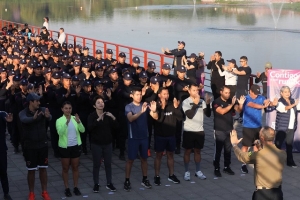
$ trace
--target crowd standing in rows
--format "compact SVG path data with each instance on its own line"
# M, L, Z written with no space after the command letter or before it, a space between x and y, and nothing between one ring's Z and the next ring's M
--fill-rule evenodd
M271 102L266 96L267 70L272 68L271 62L265 65L266 72L257 73L256 83L262 82L264 95L261 95L259 85L253 85L248 89L248 81L252 71L248 64L248 57L240 56L241 67L238 67L235 59L228 60L226 66L220 50L215 52L206 64L203 51L197 55L193 53L187 56L184 41L178 41L178 48L171 50L162 47L163 54L175 56L172 65L165 63L160 66L161 72L156 72L156 62L149 61L146 68L140 66L140 58L136 56L132 58L132 65L126 63L126 55L123 51L114 58L113 49L95 50L95 57L91 56L90 48L66 43L64 29L60 28L60 36L58 40L51 38L47 29L49 18L45 17L45 22L40 34L33 34L26 23L24 29L16 29L9 27L3 30L4 35L0 36L0 72L1 78L0 89L1 131L0 136L1 182L6 200L10 199L7 175L7 149L5 141L6 125L15 153L23 152L28 172L29 200L35 199L34 189L35 171L39 171L43 199L50 199L47 188L48 146L47 130L50 129L50 137L54 156L61 159L63 180L67 197L72 196L68 180L68 173L71 165L73 176L74 195L81 195L78 181L79 173L78 169L81 152L88 155L90 147L93 158L93 169L94 193L99 192L99 174L100 164L104 160L107 184L106 188L112 191L117 191L112 182L112 170L111 166L112 152L116 147L120 150L119 159L126 161L124 190L131 191L130 175L133 163L136 158L140 158L142 174L141 185L148 189L152 187L147 174L147 159L151 154L151 137L154 132L155 168L154 185L161 186L160 171L162 157L166 154L169 173L167 180L179 185L180 181L174 173L174 154L181 154L181 145L184 149L184 180L189 181L191 177L189 166L191 153L194 152L195 171L194 176L203 180L207 177L200 171L201 153L205 143L204 116L210 117L213 111L214 116L215 154L213 159L214 173L215 177L221 177L220 162L221 152L224 147L224 165L223 172L233 176L235 172L230 168L232 145L239 160L243 162L240 172L249 173L246 164L261 162L260 157L267 155L265 147L272 146L275 135L274 130L268 127L262 128L262 109L269 108L277 110L277 120L285 123L276 123L276 147L280 148L287 137L287 166L296 167L292 154L292 140L297 120L295 114L298 107L298 100L291 99L289 87L282 88L280 99L275 99ZM283 164L286 158L281 150L276 150L276 155L259 167L255 167L257 174L255 181L258 196L265 189L274 189L278 200L282 197L281 185ZM238 140L233 126L235 114L243 127L242 150L237 147ZM211 89L213 94L213 99L204 92L205 69L210 70ZM279 167L270 174L278 179L269 178L266 167L272 163ZM259 140L263 143L264 155L261 155ZM247 154L250 147L254 148L255 154ZM127 145L127 159L124 157ZM278 153L280 162L275 158ZM169 74L174 68L174 75ZM293 123L289 122L292 117Z

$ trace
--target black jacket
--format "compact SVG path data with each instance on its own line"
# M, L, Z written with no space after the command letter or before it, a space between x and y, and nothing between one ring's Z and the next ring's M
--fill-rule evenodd
M95 110L94 112L90 114L88 118L88 122L87 127L90 132L91 136L91 143L101 145L106 145L112 143L112 130L118 128L118 122L110 117L106 115L104 115L103 120L97 121L98 117L98 116Z
M50 118L46 118L43 114L38 115L38 116L35 120L33 117L35 113L31 112L28 107L27 107L19 113L19 117L22 124L22 128L24 140L24 148L27 149L37 149L45 147L47 147L47 137L46 124L46 120L50 121L52 117L50 115ZM41 107L38 112L43 111L41 112L45 112L45 108Z

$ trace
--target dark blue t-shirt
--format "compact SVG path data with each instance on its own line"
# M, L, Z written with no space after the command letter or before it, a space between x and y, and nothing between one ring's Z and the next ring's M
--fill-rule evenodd
M254 99L251 98L250 95L247 95L243 107L244 114L243 115L243 127L250 128L258 128L262 127L262 111L263 110L254 108L247 106L246 105L250 102L252 102L256 104L263 105L265 98L264 96L259 95Z
M128 138L131 139L145 139L148 137L147 114L148 113L147 111L142 114L135 120L133 122L129 122L128 120ZM127 114L131 112L133 115L140 112L142 108L143 103L139 103L141 104L138 106L132 103L129 104L125 106L125 114L127 117Z
M3 111L0 111L0 152L4 152L7 151L6 140L6 135L5 137L6 129L6 122L5 118L7 115L7 113Z

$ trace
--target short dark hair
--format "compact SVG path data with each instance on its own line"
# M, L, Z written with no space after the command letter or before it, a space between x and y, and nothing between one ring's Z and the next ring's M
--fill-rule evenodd
M221 91L223 92L225 88L229 89L229 90L231 89L227 86L225 85L221 87L220 90Z
M60 30L64 31L64 28L60 28Z
M215 51L215 53L216 53L220 56L222 57L222 55L221 51Z
M192 86L199 87L197 84L193 83L192 82L189 86L189 88L190 90Z
M247 61L248 61L248 58L246 56L242 56L239 58Z
M97 97L94 97L93 101L93 105L95 105L97 100L100 99L102 99L103 103L105 101L103 97L99 95L95 96Z
M65 101L64 103L63 101L61 108L62 108L66 105L71 105L72 108L72 106L71 102L67 101Z
M142 92L142 89L138 87L133 87L131 93L132 94L136 93L137 92Z
M168 88L166 87L160 87L158 90L157 94L159 94L164 90L168 90Z

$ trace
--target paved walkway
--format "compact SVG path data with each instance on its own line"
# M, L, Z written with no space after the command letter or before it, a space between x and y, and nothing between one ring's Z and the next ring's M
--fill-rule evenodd
M125 192L123 189L125 162L118 159L118 150L114 151L112 160L113 178L113 182L118 191L111 194L105 187L105 172L102 165L100 172L100 193L97 194L92 192L93 185L91 153L80 156L80 165L79 169L80 173L79 186L83 196L77 197L74 196L69 199L111 199L115 200L120 199L128 199L132 200L139 199L153 199L157 200L164 199L174 199L178 200L183 199L224 200L242 200L251 199L254 190L253 177L253 169L248 166L249 174L243 176L240 172L240 164L232 153L231 168L237 173L233 176L223 174L223 178L214 178L212 159L213 161L214 147L212 118L205 118L205 127L206 137L205 146L202 152L201 170L207 176L207 180L200 180L193 176L191 177L191 181L183 181L184 170L183 161L183 152L179 155L175 155L175 174L181 180L181 184L174 184L167 181L168 172L166 162L166 158L163 159L161 170L161 175L162 186L156 186L153 184L154 170L154 160L153 156L148 159L149 166L148 169L148 176L153 186L153 189L145 189L140 185L142 177L139 160L135 161L132 171L131 180L132 188L131 192ZM21 154L13 154L13 148L9 141L6 141L9 147L8 154L8 171L10 187L10 193L14 200L25 200L28 194L28 189L26 177L27 173L24 160ZM53 200L65 199L63 182L61 176L61 164L59 159L53 157L53 154L49 144L48 190ZM285 167L283 177L283 187L284 199L299 199L300 193L300 178L299 173L300 167L296 169ZM38 173L36 173L36 187L35 192L38 199L43 199L40 197L41 189L38 177ZM294 154L296 164L300 165L300 154ZM195 171L195 164L191 162L190 167L191 175ZM73 188L71 173L70 174L70 188ZM1 189L0 191L0 199L4 196ZM241 135L240 128L238 125L239 135ZM220 163L222 167L223 159ZM154 155L154 150L151 154Z

